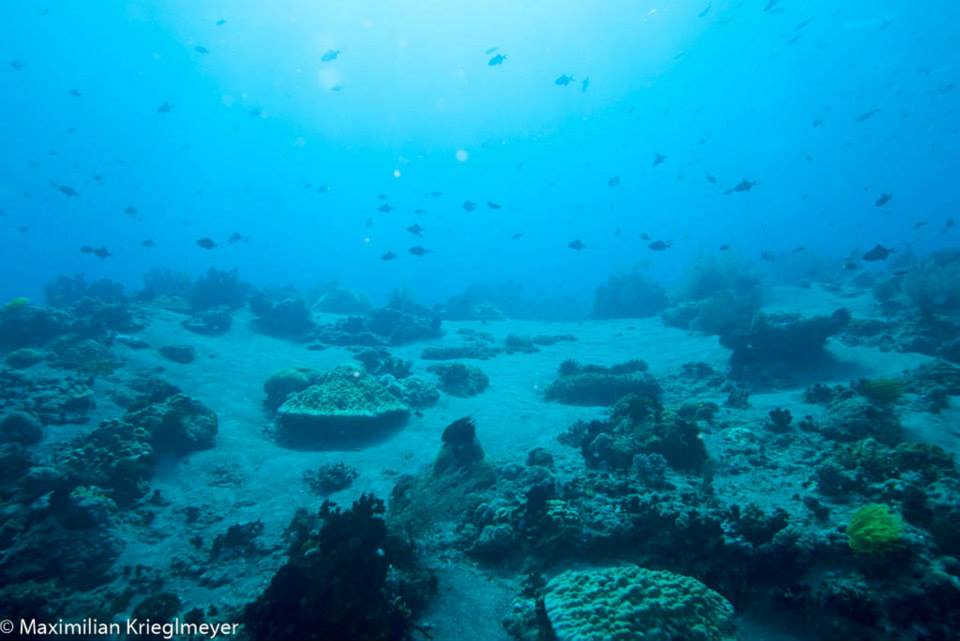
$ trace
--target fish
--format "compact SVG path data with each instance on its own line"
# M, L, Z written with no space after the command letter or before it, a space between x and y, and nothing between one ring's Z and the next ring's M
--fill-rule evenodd
M589 87L590 83L590 79L591 78L587 77L581 81L581 93L585 93Z
M333 61L337 59L340 53L340 49L328 49L321 57L321 62L328 62Z
M328 185L324 184L320 184L316 189L316 193L320 194L324 194L329 193L330 189Z
M916 222L913 226L913 230L918 230L927 225L929 221L923 220Z
M614 176L608 179L608 186L613 187L618 186L620 183L620 177L618 176Z
M216 26L221 26L225 24L226 22L226 20L224 19L220 19L215 22Z
M383 193L379 193L377 196L378 199L383 200L387 200L389 196L388 195L388 194Z
M578 239L572 241L567 244L568 247L576 251L580 251L585 248L585 244Z
M425 230L418 224L413 225L406 228L408 232L417 236L422 236L422 232Z
M877 244L874 248L870 250L863 255L863 260L870 262L881 261L885 261L889 255L895 252L895 250L886 248L879 244Z
M497 51L499 48L498 46L496 47L491 47L484 51L485 55L490 55Z
M772 263L776 261L777 257L776 253L772 251L768 250L762 250L760 255L761 259L767 262L771 262Z
M389 261L394 260L397 256L392 251L388 251L381 255L380 259L383 261Z
M666 160L666 156L660 153L655 153L653 159L652 166L657 166L661 164Z
M574 77L564 74L556 78L554 82L556 86L567 86L574 81Z
M426 212L426 210L422 208L418 208L414 210L415 215L416 214L422 214Z
M651 242L648 246L648 248L653 251L663 251L670 248L672 245L673 241L666 241L658 240Z
M642 232L640 235L641 240L647 241L651 240L651 237L646 232Z
M792 253L798 253L802 252L806 250L806 246L796 246L792 251Z
M719 251L726 251L730 249L730 245L728 244L724 244L719 247Z
M875 202L875 207L882 207L888 203L892 200L892 196L884 192Z
M206 250L210 250L215 248L218 246L216 242L206 236L195 241L196 245Z
M854 271L858 269L858 264L853 260L847 260L842 262L842 268L846 271Z
M77 89L71 89L69 92L70 95L75 97L79 97L81 96L81 92Z
M474 211L476 208L476 204L470 200L466 200L462 203L462 207L465 211L470 212Z
M706 172L705 177L708 182L712 184L716 184L717 180L712 174Z
M955 223L955 219L953 218L949 218L944 224L942 230L944 233L954 227Z
M779 0L768 0L766 4L763 9L764 12L768 12L775 8L779 2Z
M24 65L21 61L17 60L13 60L9 62L9 66L13 69L17 71L23 70L24 66Z
M421 257L427 253L429 253L432 251L418 245L409 248L409 253L416 256Z
M816 119L812 121L812 126L816 128L822 128L824 125L824 121L821 119Z
M879 109L874 109L869 111L862 113L855 118L855 122L860 123L864 122L872 118L879 113Z
M522 232L518 232L513 234L512 234L511 238L512 240L516 240L520 239L523 235L523 233Z
M146 248L151 248L155 247L155 242L150 239L146 239L141 241L140 245Z
M68 197L77 197L80 193L75 189L68 185L59 185L55 183L51 183L63 194Z
M724 194L729 194L735 192L748 192L757 184L755 181L751 181L747 179L743 179L742 181L732 188L727 190Z
M495 210L499 210L502 209L502 205L493 201L489 201L487 202L488 208Z
M200 45L198 45L194 47L194 51L201 54L208 54L209 50L205 47Z
M228 243L235 244L241 242L248 242L249 238L240 234L239 232L233 232L228 238Z
M124 210L124 214L128 215L129 216L134 216L138 213L136 207L131 205L131 206L126 207Z
M109 250L105 247L100 247L96 248L89 246L85 246L80 247L80 252L84 254L93 255L99 257L97 258L105 259L111 256Z
M389 203L385 203L376 209L379 209L377 210L384 213L388 213L394 210L394 206L393 208Z
M704 9L696 16L699 18L703 18L707 16L710 12L712 8L712 3L708 3Z
M488 62L488 66L497 66L502 64L506 59L507 61L507 56L503 54L497 54L491 58Z
M173 106L168 102L164 102L158 106L157 111L159 113L168 113L173 110Z

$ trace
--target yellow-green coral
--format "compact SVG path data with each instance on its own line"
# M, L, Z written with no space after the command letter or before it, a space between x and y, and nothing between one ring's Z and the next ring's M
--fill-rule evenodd
M888 506L881 504L868 504L858 509L852 516L847 529L848 545L856 552L864 554L881 554L897 548L901 543L903 532L903 522L899 515L890 512Z
M25 297L16 297L7 302L4 306L3 310L6 312L11 312L23 308L29 304L29 300Z
M903 392L903 386L900 380L892 378L878 378L874 379L864 379L860 381L857 386L857 391L871 402L883 405L890 405L895 403L899 399Z

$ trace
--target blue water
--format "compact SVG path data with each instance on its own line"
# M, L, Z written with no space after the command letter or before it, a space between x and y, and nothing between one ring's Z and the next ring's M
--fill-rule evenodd
M44 282L62 273L118 279L134 289L147 268L170 267L198 273L210 266L235 268L254 283L308 283L332 278L376 296L405 283L427 299L439 299L474 283L522 282L531 291L563 290L586 300L610 272L640 264L668 282L696 257L724 245L753 261L762 249L785 253L806 246L794 272L820 260L832 268L850 252L879 244L922 253L951 241L942 224L957 213L956 80L956 5L942 1L912 7L890 2L753 2L608 2L602 10L584 3L390 3L277 1L273 3L9 2L0 7L4 30L0 138L2 146L0 295L37 297ZM639 234L675 242L669 252L651 253ZM78 252L80 245L106 246L112 255L105 260ZM744 178L757 183L750 192L723 194ZM492 46L508 57L500 66L488 66ZM204 252L193 241L212 237L221 247ZM416 243L433 251L419 259L406 253ZM250 241L227 247L226 238L236 231ZM63 196L50 182L76 188L76 197ZM404 230L416 222L426 230L421 240ZM382 214L377 194L386 194L393 211ZM569 87L553 84L563 73L575 77ZM883 192L894 198L882 209L873 205ZM576 238L586 245L579 253L566 248ZM329 49L341 51L335 61L320 60ZM400 256L392 263L379 260L387 250ZM461 209L465 199L479 204L473 213Z

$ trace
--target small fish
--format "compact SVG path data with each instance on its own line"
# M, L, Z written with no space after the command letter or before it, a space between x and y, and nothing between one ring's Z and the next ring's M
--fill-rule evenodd
M328 62L333 61L337 59L340 53L339 49L333 50L335 49L329 49L322 55L321 60L323 62Z
M760 256L762 260L772 263L776 261L777 257L776 253L772 251L768 250L762 250Z
M215 25L218 26L223 26L226 22L226 20L224 19L220 19L216 21Z
M476 204L469 200L465 200L462 204L462 208L467 212L473 212L476 208Z
M320 184L316 189L316 193L320 194L324 194L329 193L330 189L328 185L324 184Z
M415 215L416 214L422 214L426 212L426 210L422 208L418 208L414 210Z
M872 118L879 113L879 109L874 109L863 113L856 117L855 122L860 123L864 122Z
M620 177L618 176L614 176L610 178L609 177L607 185L611 187L615 187L619 185L620 183Z
M750 181L747 179L743 179L742 181L732 188L727 190L725 193L728 194L735 192L749 192L757 183L754 181Z
M875 202L875 207L882 207L888 203L892 200L892 196L884 192Z
M140 244L144 247L147 248L151 248L155 247L155 243L154 241L150 239L145 239L147 240L142 240Z
M567 246L572 249L576 251L580 251L585 248L585 244L578 239L569 242Z
M406 228L408 232L417 236L422 236L422 232L425 230L418 224L413 225Z
M68 197L77 197L80 193L75 189L68 185L58 185L55 183L51 183L63 194Z
M878 244L875 247L863 255L863 260L870 262L879 261L885 261L890 254L894 253L895 250L886 248Z
M710 12L712 8L712 3L708 3L706 7L699 13L697 17L699 18L703 18L707 16Z
M558 86L567 86L574 81L574 77L564 74L555 79L554 83Z
M157 111L159 113L168 113L172 111L173 107L170 103L164 102L158 106Z
M79 97L81 96L81 92L77 89L73 89L69 91L69 94L74 97Z
M205 47L200 45L198 45L194 47L194 51L201 54L208 54L209 50Z
M420 257L431 251L421 246L417 245L412 247L408 250L410 254Z
M670 248L672 245L673 241L666 241L658 240L651 242L648 246L648 248L653 251L663 251Z
M502 209L502 205L493 201L488 201L487 204L488 208L495 210L498 210Z
M388 251L385 253L380 257L382 261L390 261L394 260L397 256L392 252Z
M131 205L131 206L126 207L124 211L124 214L130 216L136 216L137 212L137 211L136 207Z
M768 0L767 4L764 6L763 10L764 12L768 12L775 8L779 2L779 0Z
M488 66L497 66L502 64L506 59L507 61L507 56L503 54L497 54L491 58L488 62Z
M216 242L211 239L207 237L199 239L195 241L196 245L206 250L210 250L215 248L218 246Z
M798 253L802 252L806 250L806 246L796 246L792 251L792 253Z
M716 184L717 180L714 176L709 173L705 173L705 177L708 182L712 184Z
M642 232L640 235L641 240L647 241L651 241L651 237L646 232Z
M490 55L497 51L500 48L497 46L489 48L488 49L484 51L485 55Z
M653 159L652 166L657 166L661 164L666 160L666 156L660 153L655 153Z
M916 222L913 226L913 230L918 230L927 225L929 221L923 220Z
M250 109L248 113L251 117L258 118L262 116L263 112L261 108L257 107Z
M719 251L727 251L730 249L730 245L728 244L724 244L719 247Z
M80 249L80 253L97 256L98 258L105 259L112 256L106 247L100 247L96 248L89 246L82 246Z
M377 196L378 199L383 200L387 200L389 196L388 195L388 194L383 193L379 193Z
M590 83L590 79L591 78L587 77L581 81L581 93L585 93L589 87Z
M953 228L955 224L955 219L953 218L949 218L944 224L942 231L945 232Z
M24 68L24 64L21 61L17 60L12 60L9 64L10 67L15 70L18 71L22 70Z
M856 261L852 260L847 260L842 263L842 268L846 271L853 271L857 270L859 266Z
M228 244L235 244L241 242L248 242L249 238L240 234L239 232L233 232L228 238Z
M378 207L378 211L385 213L388 213L394 210L394 206L393 208L389 203L385 203Z
M523 235L523 233L519 232L512 234L511 238L512 240L516 240L520 239Z

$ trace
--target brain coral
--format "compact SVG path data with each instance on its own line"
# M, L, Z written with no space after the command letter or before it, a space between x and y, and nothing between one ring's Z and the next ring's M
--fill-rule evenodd
M282 437L289 441L312 442L352 440L362 440L378 430L400 425L409 415L411 409L371 376L351 366L342 366L317 376L311 386L288 397L278 410L278 424Z
M547 615L558 641L676 641L735 641L737 637L731 604L718 594L694 578L663 571L649 570L635 565L582 571L567 571L552 579L546 586L544 600Z

